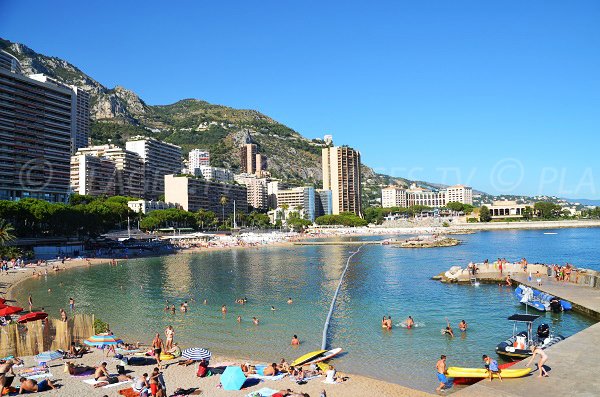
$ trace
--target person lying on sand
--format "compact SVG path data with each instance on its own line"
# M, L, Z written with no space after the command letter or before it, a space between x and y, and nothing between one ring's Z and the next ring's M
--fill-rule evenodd
M269 365L265 367L265 368L263 371L263 375L266 376L272 376L276 375L278 371L276 363L273 363Z
M248 363L244 363L246 364L242 364L241 367L242 370L245 375L256 374L256 372L255 367Z
M23 394L25 392L32 393L36 393L41 392L52 389L55 389L55 385L48 379L45 379L39 382L31 379L27 379L22 377L20 380L20 385L19 394Z
M67 372L71 375L79 375L86 372L95 370L94 368L86 365L77 365L72 362L66 362L65 365L66 372Z
M97 388L112 384L123 382L125 382L133 379L131 376L127 375L118 375L116 376L110 376L105 379L107 380L101 381L98 383L94 384L94 387Z

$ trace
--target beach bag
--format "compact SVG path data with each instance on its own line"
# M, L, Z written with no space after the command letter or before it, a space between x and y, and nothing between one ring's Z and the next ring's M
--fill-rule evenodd
M116 366L117 370L117 373L121 375L122 375L126 374L125 367L122 365L118 365Z

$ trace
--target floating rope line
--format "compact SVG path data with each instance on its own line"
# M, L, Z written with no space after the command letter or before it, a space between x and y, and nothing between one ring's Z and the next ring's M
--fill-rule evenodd
M362 245L348 257L346 265L341 275L338 285L334 294L328 314L325 323L323 331L321 350L326 350L327 342L327 335L330 322L335 306L336 301L346 273L351 259L355 255L359 252L364 245Z

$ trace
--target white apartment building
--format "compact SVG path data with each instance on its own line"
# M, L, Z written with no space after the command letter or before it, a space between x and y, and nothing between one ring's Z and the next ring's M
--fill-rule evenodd
M188 157L188 168L193 175L196 169L200 168L202 166L210 166L210 154L208 150L200 149L194 149L189 152Z
M182 154L179 146L165 142L152 138L141 136L137 136L126 142L126 149L136 153L144 160L145 185L144 198L155 199L159 196L164 193L164 176L168 175L181 173L182 167Z
M214 167L202 165L196 168L193 173L196 176L201 176L205 179L211 181L226 182L226 183L234 181L234 174L229 170L224 168Z
M134 197L143 197L144 193L144 163L137 153L131 152L112 144L107 144L80 148L75 155L87 155L99 157L104 157L113 161L116 169L115 178L115 194L120 195Z
M160 201L144 200L136 200L134 201L128 201L128 207L133 211L137 213L141 213L146 214L153 211L158 210L162 210L172 208L178 208L177 204Z
M451 186L445 189L437 190L428 189L416 186L416 184L412 184L408 189L397 186L390 186L382 189L382 208L401 207L407 207L415 205L421 205L431 207L444 207L450 202L457 202L472 205L473 199L472 188L462 185Z
M258 209L263 210L268 208L268 182L267 178L261 178L254 174L243 173L235 175L234 178L235 182L246 186L247 190L247 201L249 206Z
M81 195L102 196L114 196L116 193L116 169L114 161L108 158L95 156L87 154L79 154L71 157L70 185L73 192Z

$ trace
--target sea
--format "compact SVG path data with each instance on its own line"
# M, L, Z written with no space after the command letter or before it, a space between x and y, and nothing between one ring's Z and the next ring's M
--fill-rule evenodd
M68 309L69 297L75 298L76 312L92 313L109 324L114 334L128 341L150 343L154 334L171 324L175 330L175 340L183 347L202 347L222 356L273 362L284 358L290 362L302 354L320 348L324 324L333 295L349 256L358 246L344 242L382 240L382 236L327 238L341 245L267 247L180 254L127 260L115 266L103 265L84 267L25 281L15 291L19 303L25 304L30 293L35 305L58 317L59 308ZM494 260L499 257L514 261L525 258L531 263L572 263L578 267L600 270L597 243L600 239L600 228L485 231L455 236L463 242L453 248L405 249L382 245L366 245L351 259L337 299L327 337L328 348L342 347L344 353L332 363L341 371L368 376L431 392L437 385L434 366L441 353L447 355L449 366L482 366L481 354L494 355L495 346L512 335L513 326L506 317L526 311L509 288L496 285L447 285L430 279L454 265L464 266L471 261ZM548 323L553 333L568 337L593 324L594 320L573 312L543 314L536 324ZM448 320L457 332L458 322L463 319L469 324L468 331L453 338L440 334ZM381 329L382 316L391 316L394 324L392 331ZM400 325L410 314L417 327L408 330ZM189 306L188 313L179 312L179 305L187 300ZM302 341L299 347L289 345L294 334ZM164 310L167 304L177 306L175 315ZM236 304L235 299L247 299L246 305ZM221 312L222 304L227 306L227 314ZM259 325L253 325L252 317L259 319Z

